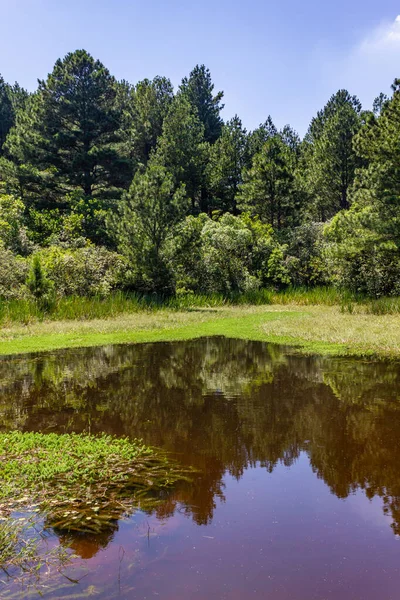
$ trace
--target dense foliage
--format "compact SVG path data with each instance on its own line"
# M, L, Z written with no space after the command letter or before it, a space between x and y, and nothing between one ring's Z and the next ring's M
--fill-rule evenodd
M265 287L335 285L376 297L400 294L400 81L395 80L390 98L381 93L370 111L363 111L359 100L344 89L334 94L312 120L303 141L289 125L278 131L270 117L254 131L248 133L237 115L225 123L221 116L223 92L215 92L209 69L198 64L176 90L165 76L133 84L116 80L104 65L85 51L78 50L57 61L53 70L32 95L0 78L0 298L33 297L46 308L59 295L107 295L115 289L167 295L178 293L235 293Z

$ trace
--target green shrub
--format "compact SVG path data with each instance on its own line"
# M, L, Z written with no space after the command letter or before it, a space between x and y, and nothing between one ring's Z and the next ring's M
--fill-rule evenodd
M284 247L275 247L272 251L268 260L268 277L271 282L279 286L284 286L290 284L290 277L289 272L284 260Z
M45 270L42 265L39 255L37 253L33 258L30 271L27 280L27 286L36 301L39 308L46 311L50 309L54 302L54 283L49 279Z
M289 282L283 255L284 250L274 238L271 227L246 214L237 217L227 213L221 216L215 215L211 218L204 214L194 217L190 216L178 226L175 238L170 246L170 265L175 277L177 291L181 294L192 291L197 294L223 294L229 297L233 294L247 292L251 293L270 284L280 284Z
M32 249L32 243L28 240L26 228L23 225L23 219L24 205L22 201L13 196L0 193L0 243L7 249L9 249L16 253L27 255Z
M3 248L0 244L0 298L8 300L16 299L20 299L27 295L27 291L25 283L29 268L27 263L24 259L17 257L10 251Z
M58 296L107 296L123 278L125 262L121 256L102 247L89 246L75 249L63 249L58 246L52 246L41 251L40 256L49 278L54 282Z
M393 210L386 212L385 220L381 219L381 215L375 206L358 206L356 202L349 211L343 211L337 214L325 228L325 236L330 242L328 259L332 270L332 279L340 286L371 297L395 296L400 294L400 246L399 227L400 217L395 216L398 205L398 197L394 197Z
M400 250L392 241L382 243L366 243L360 247L350 244L346 247L342 245L332 250L334 257L332 264L336 282L339 286L370 297L377 298L384 296L400 296Z

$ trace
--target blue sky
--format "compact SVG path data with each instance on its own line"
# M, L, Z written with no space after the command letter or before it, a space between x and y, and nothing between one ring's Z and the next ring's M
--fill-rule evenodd
M278 127L290 122L303 136L311 118L337 88L346 87L353 94L357 94L367 109L380 91L388 92L393 79L400 76L400 15L400 4L394 0L379 2L368 0L273 0L204 0L200 2L183 0L0 0L0 72L8 82L17 81L30 90L35 90L37 78L45 78L57 58L77 48L84 48L101 60L118 79L124 78L133 83L145 77L151 78L157 74L169 76L175 86L198 63L203 63L210 68L216 89L225 91L225 119L238 113L247 129L253 129L270 114Z

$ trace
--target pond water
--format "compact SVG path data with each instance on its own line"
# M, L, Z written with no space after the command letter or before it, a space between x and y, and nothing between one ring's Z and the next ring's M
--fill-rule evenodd
M164 343L73 350L0 360L0 429L49 432L104 432L142 438L144 442L168 450L182 464L198 469L191 483L180 483L150 515L139 510L128 518L122 517L96 536L49 531L52 544L71 544L78 557L48 588L41 589L44 598L162 599L385 600L400 598L400 367L394 364L298 356L283 348L257 342L211 338L188 342ZM0 583L0 598L27 598L31 595L12 584Z

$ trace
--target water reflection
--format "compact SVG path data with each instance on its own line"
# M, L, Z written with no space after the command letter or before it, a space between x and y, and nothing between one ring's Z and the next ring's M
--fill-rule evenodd
M207 524L212 520L217 499L224 500L224 476L226 472L239 480L247 468L259 464L271 473L279 462L290 467L302 452L306 452L313 470L338 498L344 498L360 487L370 499L377 495L383 499L385 511L392 516L394 533L400 534L400 371L396 365L357 361L299 357L285 353L283 349L256 342L212 338L189 342L107 347L66 351L25 358L19 357L0 361L0 428L7 429L71 432L104 432L143 438L146 443L162 447L174 453L182 463L195 466L200 472L193 483L180 486L159 508L158 517L172 516L178 505L198 524Z

